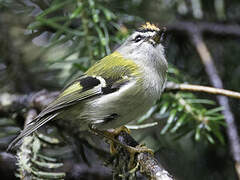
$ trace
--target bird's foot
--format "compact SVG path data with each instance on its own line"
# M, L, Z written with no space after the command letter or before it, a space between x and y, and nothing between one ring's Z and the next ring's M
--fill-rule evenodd
M130 134L130 130L124 126L121 126L121 127L114 129L108 130L107 132L110 136L116 140L115 138L122 132L126 132L126 133ZM110 153L114 155L115 153L116 155L117 151L114 144L115 142L116 141L112 141L111 138L109 142L108 142L110 145ZM117 139L118 143L117 144L121 143L121 146L127 147L129 146L125 145L119 141Z
M124 126L118 127L120 128L109 130L100 130L91 127L90 129L97 134L102 136L109 140L108 142L110 145L110 153L114 155L115 154L117 154L118 150L117 151L116 145L119 145L125 149L129 152L130 159L128 165L131 170L134 166L135 155L139 153L149 153L153 155L154 154L153 150L152 150L141 144L134 147L124 144L115 138L122 132L131 133L129 132L131 131Z
M129 165L128 163L129 168L135 167L134 166L135 155L141 153L151 153L149 154L154 155L154 153L152 149L148 148L144 145L142 144L140 144L135 147L127 146L126 148L130 155Z
M116 154L117 152L117 151L114 145L115 143L123 147L129 146L125 145L119 141L115 139L121 132L125 132L129 134L130 134L130 130L124 126L119 127L119 128L107 130L99 130L91 126L90 125L90 130L95 133L95 134L100 135L104 137L109 140L108 142L110 145L110 153L112 154Z

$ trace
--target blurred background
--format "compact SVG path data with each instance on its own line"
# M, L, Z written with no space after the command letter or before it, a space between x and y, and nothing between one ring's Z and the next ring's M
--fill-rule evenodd
M167 28L166 40L164 44L169 67L168 82L211 86L240 92L240 0L214 0L210 1L198 0L68 0L0 0L0 152L0 173L3 179L11 179L31 177L37 179L112 179L112 168L104 166L103 156L95 146L101 147L104 154L108 149L107 145L99 138L88 134L66 140L53 122L40 131L42 136L33 136L31 142L18 151L18 162L14 152L5 152L8 145L24 126L24 122L33 108L35 114L40 111L42 107L36 107L27 100L30 95L40 91L45 93L58 91L74 78L82 74L95 62L114 51L131 32L147 21ZM188 180L193 179L200 180L234 180L240 178L240 146L237 134L239 130L240 106L239 99L221 97L207 93L188 92L169 88L163 94L161 98L141 120L131 123L132 135L139 143L144 143L155 151L155 156L165 169L177 179ZM28 175L28 170L32 171L34 175ZM28 152L25 156L20 152ZM145 179L138 175L137 179ZM25 157L26 163L22 161Z

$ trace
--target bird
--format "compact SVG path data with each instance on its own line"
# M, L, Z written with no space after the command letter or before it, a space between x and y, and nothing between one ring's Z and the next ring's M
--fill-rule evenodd
M18 136L10 143L8 149L11 149L21 142L23 138L30 135L48 122L56 119L57 123L64 128L70 129L73 134L88 130L91 128L104 131L110 129L122 127L132 121L136 121L140 118L154 105L155 101L159 99L164 89L167 77L168 64L166 58L163 44L165 35L166 27L158 27L158 25L147 22L138 28L112 53L99 60L82 75L71 82L61 91L57 98L38 114L32 121L28 123Z

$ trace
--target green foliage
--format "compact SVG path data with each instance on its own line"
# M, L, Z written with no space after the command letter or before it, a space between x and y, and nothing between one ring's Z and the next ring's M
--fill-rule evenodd
M96 1L91 0L85 1L75 1L71 0L67 1L53 0L49 7L36 16L36 21L30 24L28 27L32 32L38 32L44 30L48 30L53 32L51 39L48 45L44 50L43 53L47 51L52 52L56 50L57 47L64 52L58 56L50 56L50 60L51 64L55 65L59 63L63 65L67 63L70 64L70 74L67 78L66 81L77 73L83 72L87 70L89 66L90 66L98 60L111 52L110 46L120 42L120 39L126 37L126 32L121 32L125 29L117 24L117 18L114 13Z
M61 69L60 78L59 82L62 86L72 78L86 71L95 62L111 52L111 49L115 49L116 44L120 44L129 33L136 28L136 23L132 24L130 22L140 22L143 20L137 16L142 9L138 9L139 5L150 2L141 0L105 1L88 0L82 1L70 0L64 1L60 0L44 1L39 1L35 0L31 2L37 3L41 10L34 16L33 21L29 24L27 28L32 33L28 36L32 39L48 31L49 41L46 46L39 48L41 58L37 57L47 65L49 69ZM219 142L224 145L225 141L222 131L225 125L221 113L222 108L216 106L214 101L202 98L202 96L191 93L181 92L164 92L160 99L143 118L139 120L137 125L131 127L136 129L155 126L160 121L167 120L164 126L161 130L160 134L173 134L176 139L191 134L195 141L204 141L213 144ZM34 178L51 179L62 178L66 175L63 172L51 173L62 165L54 158L42 153L49 138L45 136L41 137L34 135L25 139L18 154L19 160L19 176L22 177L22 173L31 172ZM190 1L191 7L188 6L187 1L183 0L179 1L173 0L155 0L153 4L159 5L164 12L160 17L157 13L157 18L161 18L170 21L168 17L172 17L176 18L175 11L183 17L189 15L196 19L202 19L207 15L217 12L213 19L223 20L227 17L224 13L224 1L215 0L214 11L206 12L203 9L203 1ZM16 124L11 120L3 118L0 121L0 141L6 137L14 135L19 131ZM188 76L170 64L168 80L178 83L189 82ZM25 12L29 12L33 9L20 1L14 2L11 0L2 0L0 3L0 8L5 9L11 5L22 6L21 10ZM228 78L227 81L235 81L238 88L237 78ZM144 12L142 16L147 20L147 14L154 13L154 12ZM226 58L231 58L236 64L235 56L229 56L227 53ZM186 58L173 53L178 58L186 60ZM188 60L191 64L191 68L195 72L197 68L192 68L193 61ZM154 120L151 124L146 121L150 119ZM237 47L234 43L234 51L238 51ZM177 49L179 44L176 43L174 50ZM137 12L128 11L131 8ZM226 62L228 66L233 63ZM118 7L126 7L127 10ZM222 43L216 42L218 45Z
M20 128L16 125L15 121L11 118L0 118L0 142L4 141L4 139L10 137L15 136L20 132Z
M220 113L222 109L221 107L210 109L208 109L202 105L215 105L214 101L212 101L205 99L199 99L191 93L178 92L176 93L164 93L161 98L160 105L160 109L157 113L158 116L164 116L167 114L168 118L166 124L161 131L161 134L165 134L166 132L175 133L178 138L183 136L188 133L193 132L196 142L202 138L206 138L210 143L215 143L215 138L217 138L223 145L225 142L221 132L221 128L224 124L224 116Z
M221 130L225 125L224 118L221 112L224 109L221 107L216 107L215 102L211 100L207 99L201 99L192 93L179 91L181 92L164 92L161 97L158 101L156 105L152 107L146 115L137 122L141 125L136 125L135 129L140 128L147 119L152 118L156 121L162 120L167 118L165 126L161 130L160 134L164 134L169 133L173 134L178 139L190 133L193 135L195 140L198 141L201 139L205 139L212 144L216 143L216 138L221 144L225 144L225 140L222 134ZM185 76L178 70L170 64L169 67L169 73L168 80L177 83L182 83L183 79L189 79L185 74ZM151 122L151 124L144 124L144 126L148 127L152 125L158 125Z
M46 47L42 49L40 54L46 54L50 67L60 67L69 73L64 73L62 85L73 77L84 72L95 62L111 52L110 48L119 43L128 35L129 29L122 25L119 25L118 20L126 18L126 14L118 13L118 16L110 10L107 6L105 7L103 2L94 0L80 1L70 0L68 1L54 0L49 4L42 2L41 7L44 7L40 13L36 16L34 21L27 28L31 30L33 35L37 36L46 31L51 32L51 38ZM205 99L200 99L191 93L177 92L179 93L173 93L166 92L162 96L157 105L152 108L148 114L139 120L139 124L153 116L161 118L168 116L167 123L161 131L162 134L169 133L174 133L179 137L183 136L188 133L193 132L196 141L205 138L211 143L215 142L215 136L221 143L225 143L221 133L221 125L224 124L222 120L223 118L220 112L221 108L211 109L205 107L210 105L213 106L215 102ZM173 81L179 83L185 81L186 77L170 64L169 71L169 81ZM173 1L171 5L166 5L166 7L173 7L177 2ZM148 127L154 124L150 124L142 127Z
M59 140L54 138L49 137L45 135L39 134L38 137L35 133L34 135L33 135L23 138L23 142L17 154L18 160L18 168L19 166L18 173L15 175L21 179L29 178L32 179L62 179L66 176L64 172L57 172L59 168L63 166L63 163L59 163L56 158L50 157L43 154L43 149L46 149L47 145L50 144L55 145L59 143Z
M170 92L167 92L163 94L159 103L159 111L157 112L159 116L163 116L168 115L167 123L161 131L161 134L164 134L168 132L175 133L177 138L184 136L188 133L192 133L194 136L194 138L197 142L201 139L207 139L211 144L215 143L214 139L218 139L219 143L225 144L225 141L221 131L221 127L225 125L223 116L220 112L224 109L221 107L216 107L215 102L211 100L207 99L200 99L192 93L186 92L178 92L174 93ZM170 65L169 69L169 73L168 80L178 83L182 83L183 79L187 79L187 76L177 70L174 66Z

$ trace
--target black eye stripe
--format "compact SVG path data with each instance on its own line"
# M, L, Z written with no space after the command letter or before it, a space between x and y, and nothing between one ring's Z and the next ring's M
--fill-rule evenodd
M136 35L135 38L132 39L132 41L134 41L136 43L144 39L146 39L146 40L150 38L156 34L158 32L154 31L152 31L156 33L153 33L151 31L151 34L145 33L141 33Z
M137 35L134 39L135 42L138 42L142 40L143 38L143 36L139 35Z

